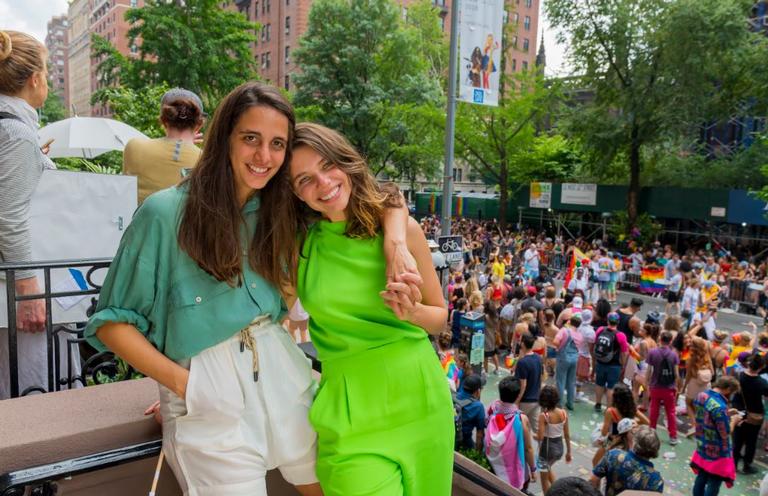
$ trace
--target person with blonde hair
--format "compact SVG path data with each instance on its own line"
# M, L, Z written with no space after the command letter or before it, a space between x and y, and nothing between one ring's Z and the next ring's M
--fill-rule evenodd
M468 307L470 312L483 312L483 304L484 300L482 292L480 290L476 290L469 294L468 303Z
M47 51L43 44L27 34L15 31L0 31L0 186L0 263L28 262L32 260L32 243L30 225L31 199L45 169L54 169L55 165L46 155L47 149L41 149L38 143L37 132L39 126L37 110L42 107L48 95ZM46 309L44 299L19 301L16 312L17 348L19 352L19 391L48 383L47 338L45 333ZM11 397L8 340L6 329L0 332L0 399ZM33 271L17 271L15 289L18 297L43 293L40 285ZM65 342L63 348L68 349Z

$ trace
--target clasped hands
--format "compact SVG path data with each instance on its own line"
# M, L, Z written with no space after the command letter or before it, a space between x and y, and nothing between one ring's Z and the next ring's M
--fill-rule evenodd
M412 320L414 314L421 303L422 295L419 289L423 282L418 269L416 262L405 242L388 245L385 243L385 255L387 262L387 283L384 290L380 292L381 296L399 319L407 321Z

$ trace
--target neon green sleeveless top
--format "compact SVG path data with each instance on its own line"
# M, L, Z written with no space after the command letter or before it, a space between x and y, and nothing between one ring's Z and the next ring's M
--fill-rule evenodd
M421 328L399 319L379 295L386 285L386 264L383 249L383 237L381 233L373 239L350 238L344 235L346 222L320 221L311 228L303 246L298 268L297 293L302 305L310 315L309 330L320 361L325 362L405 339L427 339L427 333Z

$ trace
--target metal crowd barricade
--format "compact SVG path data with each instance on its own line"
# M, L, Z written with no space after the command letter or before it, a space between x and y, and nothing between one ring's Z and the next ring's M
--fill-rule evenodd
M618 283L620 287L627 289L635 290L639 290L641 281L641 274L628 271L622 271L619 275Z
M86 385L86 374L90 373L94 383L99 383L99 372L110 370L117 370L113 354L106 352L96 354L83 363L80 375L74 372L77 368L73 361L80 355L73 352L84 341L83 334L84 322L76 322L64 324L53 324L52 305L55 298L98 294L101 287L93 282L92 277L95 271L108 268L112 260L108 258L40 262L8 263L0 264L0 272L5 274L7 295L8 339L9 358L10 394L12 398L35 392L54 392L77 384ZM17 317L17 302L44 298L46 305L45 327L47 354L47 367L48 371L46 384L37 384L20 391L19 380L19 365ZM83 290L53 292L51 278L52 269L88 268L85 277L88 288ZM35 295L17 295L15 286L18 271L39 271L43 272L43 292ZM61 376L61 363L60 334L66 335L67 350L67 377Z
M747 311L754 312L759 302L759 294L763 289L763 285L749 281L737 279L729 279L727 285L727 296L725 304L735 311L743 310Z

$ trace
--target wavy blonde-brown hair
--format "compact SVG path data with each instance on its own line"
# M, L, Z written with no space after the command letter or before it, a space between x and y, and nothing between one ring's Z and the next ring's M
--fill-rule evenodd
M371 173L366 161L344 136L336 131L316 123L298 123L293 143L294 148L305 146L319 154L324 160L340 169L349 177L351 185L350 199L347 208L347 221L345 233L348 237L369 238L375 237L381 228L381 219L385 208L392 206L399 206L399 193L389 185L381 186Z
M394 184L380 185L371 173L365 160L343 135L322 125L311 123L301 123L296 125L292 143L293 150L304 145L316 152L326 161L341 169L350 179L351 189L347 212L345 235L354 238L374 238L381 229L381 221L385 208L402 206L400 192ZM268 279L281 288L295 287L298 259L302 244L312 223L320 219L320 215L311 209L295 195L290 179L290 174L286 173L283 177L273 179L284 200L280 208L273 211L269 218L260 218L260 226L266 230L278 230L283 233L292 233L290 237L284 235L278 236L280 244L273 247L272 252L279 249L281 256L265 256L263 261L273 267L268 271ZM274 279L279 274L279 280Z

